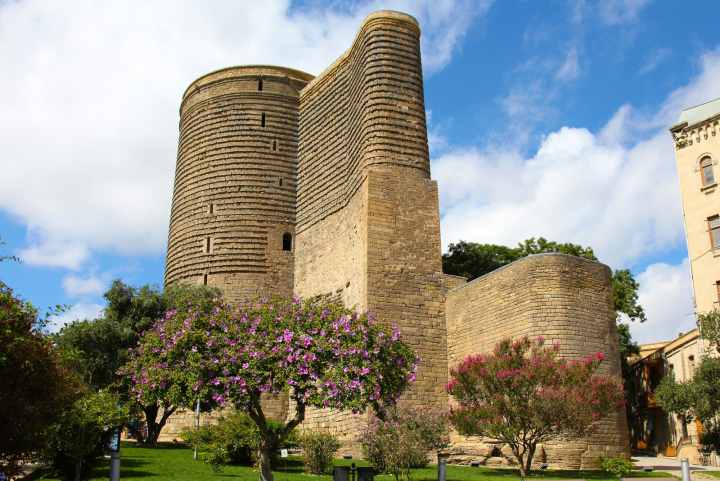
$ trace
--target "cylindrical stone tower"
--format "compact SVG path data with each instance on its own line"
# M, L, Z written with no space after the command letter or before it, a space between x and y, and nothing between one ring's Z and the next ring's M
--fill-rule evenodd
M313 76L296 70L270 66L241 66L223 69L200 77L185 90L180 110L180 132L175 181L169 232L165 280L166 285L180 281L211 285L220 288L229 302L251 298L263 293L291 296L293 287L293 256L295 231L299 92Z

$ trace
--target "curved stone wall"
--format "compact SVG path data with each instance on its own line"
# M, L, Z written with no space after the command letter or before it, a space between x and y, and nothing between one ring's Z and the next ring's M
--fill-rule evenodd
M559 342L562 356L577 358L597 352L605 353L606 359L600 367L603 373L621 378L620 358L609 268L603 264L563 254L542 254L524 258L452 290L448 294L446 305L448 336L448 362L450 367L455 366L468 355L491 351L497 342L504 338L535 337L543 336L548 342ZM596 467L600 457L609 457L629 454L625 411L621 409L602 423L595 434L585 439L550 443L543 447L547 461L554 467L581 468ZM455 436L453 440L454 460L484 460L492 450L492 446L478 439Z
M234 301L253 296L266 290L285 295L292 294L293 251L283 251L283 235L288 233L294 238L297 162L299 91L313 76L281 67L246 66L226 68L201 77L190 85L184 95L180 110L180 133L168 244L165 284L183 280L221 287L229 301Z
M350 49L302 90L300 100L300 131L298 205L298 233L347 205L371 169L404 168L405 175L429 178L429 164L419 40L420 32L416 20L410 16L396 12L384 11L369 15L362 25Z

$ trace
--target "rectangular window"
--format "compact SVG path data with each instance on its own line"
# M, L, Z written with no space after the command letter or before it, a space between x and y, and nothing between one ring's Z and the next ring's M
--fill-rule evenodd
M210 237L207 237L206 240L205 247L205 251L206 253L210 253L211 251L211 241Z
M717 302L720 303L720 281L716 281L715 285L716 287Z
M712 165L706 165L702 167L703 177L703 185L710 185L715 183L714 174Z
M713 250L720 249L720 218L718 215L708 218L708 228L710 236L711 246Z

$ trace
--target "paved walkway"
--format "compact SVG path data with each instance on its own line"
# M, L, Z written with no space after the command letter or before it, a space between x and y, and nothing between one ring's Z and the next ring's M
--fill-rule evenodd
M681 465L680 461L673 458L640 456L633 456L632 458L636 467L651 467L656 471L662 471L670 473L674 476L681 477ZM702 471L720 471L720 468L716 467L696 465L690 465L691 473L702 473Z

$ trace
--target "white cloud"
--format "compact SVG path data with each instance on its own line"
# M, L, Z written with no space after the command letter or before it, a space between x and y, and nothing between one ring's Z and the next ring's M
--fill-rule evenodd
M643 64L639 69L638 74L643 75L647 74L653 71L672 55L672 51L667 48L659 48L654 51L648 56Z
M73 275L69 275L63 278L62 284L66 294L71 297L76 297L102 294L107 285L107 282L99 277L90 274L88 277L82 277Z
M569 49L563 62L556 74L555 78L562 81L569 81L577 79L580 74L580 69L578 51L577 47L574 46Z
M702 56L699 74L686 85L671 93L656 113L644 114L627 105L621 107L598 133L582 128L564 127L547 135L532 155L524 156L514 149L512 136L508 136L507 143L484 148L463 146L451 148L433 160L433 174L440 184L444 244L465 240L512 245L530 236L544 236L553 240L574 242L592 246L600 259L616 268L632 266L646 256L663 253L680 246L683 238L681 206L674 162L674 153L668 129L683 107L720 96L720 49ZM510 133L522 137L523 131Z
M25 248L18 251L17 254L21 261L30 265L35 265L55 267L61 267L74 270L79 268L89 255L88 250L82 243L78 242L55 240L45 240L38 242L33 242Z
M646 7L650 2L650 0L603 0L592 5L597 7L601 20L608 25L615 25L629 23L635 21L642 9Z
M57 332L64 326L67 324L77 320L90 320L95 319L101 315L104 306L98 304L81 302L72 306L70 309L58 315L49 317L48 330L51 332Z
M349 46L364 15L385 6L410 12L419 18L423 31L423 58L427 74L446 66L473 18L486 12L492 1L449 0L352 2L349 7L314 8L302 12L291 8L290 0L266 0L260 8L250 8L250 2L218 1L211 3L162 0L132 4L121 1L44 2L40 0L26 0L18 2L0 2L0 57L2 61L1 89L12 94L0 96L0 149L4 171L0 179L0 208L20 219L43 242L33 243L20 253L28 263L78 268L93 250L105 249L127 254L161 252L166 241L177 140L178 106L183 89L197 76L226 65L262 63L286 65L317 74Z
M693 312L691 279L688 261L684 260L681 264L674 265L663 263L657 263L650 265L636 277L640 284L639 297L639 303L645 307L648 320L644 323L630 322L630 328L633 339L640 343L645 343L675 339L680 332L686 332L696 327L696 322Z

